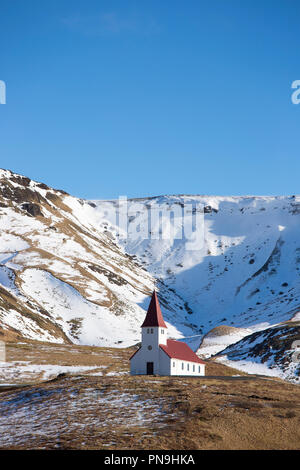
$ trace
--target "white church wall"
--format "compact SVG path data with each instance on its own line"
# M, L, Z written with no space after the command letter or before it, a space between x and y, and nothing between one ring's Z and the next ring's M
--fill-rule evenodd
M168 355L160 348L159 353L160 372L160 375L164 375L167 376L171 375L171 361Z
M150 338L148 341L142 343L142 345L140 349L134 356L131 360L131 373L135 375L138 374L147 374L147 362L153 362L154 370L154 374L159 374L159 350L158 346L153 343ZM151 351L149 348L150 345Z
M133 357L130 362L131 375L147 375L147 362L153 362L154 366L154 375L170 376L168 375L177 376L205 376L205 365L177 359L170 359L169 357L161 348L149 351L144 345Z
M147 343L148 345L152 345L152 347L156 346L156 347L160 344L166 345L167 343L167 330L166 328L156 327L143 327L142 330L142 344Z
M135 353L135 355L131 358L130 363L130 371L132 375L141 375L146 374L146 370L144 364L140 359L139 355L141 350L140 350Z
M170 375L179 376L204 376L205 374L205 366L206 365L177 359L171 359Z
M171 359L165 351L159 345L167 345L167 328L155 326L150 327L144 326L142 329L142 340L141 347L132 358L130 362L131 375L143 375L147 374L147 363L153 363L153 374L158 375L171 376L201 376L205 375L205 365L177 359ZM150 322L154 323L153 319L150 319Z

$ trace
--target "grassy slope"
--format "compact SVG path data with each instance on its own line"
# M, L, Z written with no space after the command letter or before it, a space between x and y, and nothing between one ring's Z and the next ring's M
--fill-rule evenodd
M211 361L207 362L207 378L134 377L128 376L129 358L133 349L114 349L33 343L21 344L12 343L7 346L8 365L13 361L27 361L33 364L48 364L94 366L103 376L92 376L90 371L83 375L63 375L50 381L42 382L42 375L30 378L36 384L14 389L9 387L0 389L0 423L3 430L0 437L0 448L30 449L34 448L89 449L300 449L300 387L282 381L246 375Z

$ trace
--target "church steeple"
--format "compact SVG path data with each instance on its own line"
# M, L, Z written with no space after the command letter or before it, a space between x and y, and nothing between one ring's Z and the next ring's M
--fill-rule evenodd
M164 321L160 307L157 295L155 290L154 289L152 296L148 310L144 321L141 327L158 327L167 328L167 326Z
M144 322L141 326L142 336L141 347L130 357L131 367L131 374L135 375L144 374L151 375L198 376L205 375L205 365L201 359L190 349L188 345L182 342L168 339L168 333L166 324L163 318L156 292L154 290Z

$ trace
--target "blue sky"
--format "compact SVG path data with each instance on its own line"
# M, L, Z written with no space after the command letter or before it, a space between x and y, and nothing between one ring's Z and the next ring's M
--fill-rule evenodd
M164 194L213 194L220 195L261 194L299 194L300 159L299 154L300 107L291 103L291 83L300 78L300 2L296 0L142 0L137 1L125 0L1 0L0 29L0 79L6 82L8 103L0 106L0 167L12 170L84 198L137 197Z

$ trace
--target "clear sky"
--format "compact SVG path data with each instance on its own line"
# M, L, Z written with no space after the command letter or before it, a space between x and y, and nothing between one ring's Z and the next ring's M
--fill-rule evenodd
M0 80L5 81L7 89L6 105L0 105L0 167L12 170L84 198L138 197L165 194L204 194L227 195L258 194L299 194L300 157L299 150L300 122L300 106L291 103L291 83L300 78L300 0L0 0Z

